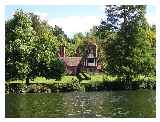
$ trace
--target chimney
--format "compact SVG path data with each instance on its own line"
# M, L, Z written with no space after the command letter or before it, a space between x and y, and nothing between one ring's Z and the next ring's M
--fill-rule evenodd
M60 51L59 54L60 52L60 57L65 57L65 46L60 46Z

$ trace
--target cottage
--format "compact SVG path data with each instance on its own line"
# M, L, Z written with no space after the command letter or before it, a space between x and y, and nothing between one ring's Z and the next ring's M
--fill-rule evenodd
M76 74L82 71L84 71L89 72L87 71L94 72L99 72L100 70L100 65L98 64L97 55L97 45L95 44L86 44L88 45L83 45L84 47L84 51L85 51L83 55L80 55L79 52L79 47L77 50L77 56L75 57L66 57L65 54L65 46L61 46L60 48L59 57L64 63L66 67L66 71L70 74Z

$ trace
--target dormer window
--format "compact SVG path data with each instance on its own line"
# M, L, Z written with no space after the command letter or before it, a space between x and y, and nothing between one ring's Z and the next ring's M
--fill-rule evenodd
M94 63L94 58L88 58L87 61L89 63Z

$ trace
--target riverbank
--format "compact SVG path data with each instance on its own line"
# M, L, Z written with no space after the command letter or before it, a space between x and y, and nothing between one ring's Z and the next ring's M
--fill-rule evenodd
M63 76L61 80L57 81L54 79L47 79L43 77L38 77L33 80L31 80L29 85L25 84L25 81L21 80L11 81L6 82L5 85L5 93L44 93L61 92L80 91L94 91L113 90L126 90L145 89L156 89L156 83L155 78L151 77L148 77L140 76L136 78L131 82L129 82L118 80L118 78L117 77L107 76L103 74L99 74L89 75L87 74L88 79L86 78L81 77L81 79L80 79L75 76Z

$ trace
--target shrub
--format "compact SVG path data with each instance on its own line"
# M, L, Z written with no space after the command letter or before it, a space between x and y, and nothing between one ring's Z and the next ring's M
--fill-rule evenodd
M65 66L63 62L59 59L58 59L54 61L50 64L49 69L47 74L48 74L47 78L52 78L58 80L62 79L61 78L65 72Z

